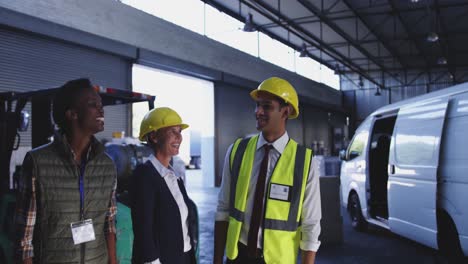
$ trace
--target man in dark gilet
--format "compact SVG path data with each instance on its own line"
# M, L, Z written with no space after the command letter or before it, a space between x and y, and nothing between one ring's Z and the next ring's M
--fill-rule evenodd
M53 110L53 117L59 129L51 143L39 147L28 152L23 163L23 172L20 178L15 219L16 229L16 255L18 263L116 263L115 244L115 225L114 220L116 212L115 192L116 188L116 170L111 158L104 153L104 147L93 135L104 130L104 114L101 98L88 79L79 79L68 82L60 88L54 99Z

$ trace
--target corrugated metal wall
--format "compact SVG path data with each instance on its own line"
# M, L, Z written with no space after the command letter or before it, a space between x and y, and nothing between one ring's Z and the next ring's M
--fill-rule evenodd
M69 80L84 77L90 78L94 84L122 89L130 89L130 72L131 63L119 57L99 51L76 45L58 41L29 33L17 31L0 27L0 74L0 91L29 91L57 87ZM113 131L119 131L123 130L129 132L129 106L123 106L113 106L105 107L105 115L106 121L105 131L98 134L98 138L110 138ZM21 146L31 146L31 126L27 132L21 132ZM24 110L31 111L31 106L29 102Z

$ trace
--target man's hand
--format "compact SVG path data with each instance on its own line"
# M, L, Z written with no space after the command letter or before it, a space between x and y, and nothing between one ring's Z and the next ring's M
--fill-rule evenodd
M116 237L114 233L108 233L106 239L107 239L107 243L108 253L109 264L117 264L116 249Z
M314 264L315 262L315 258L316 252L312 251L302 251L301 249L302 253L302 264Z
M214 249L214 253L213 264L222 264L223 262L224 252L226 244L226 240L228 227L228 222L226 221L215 221L215 228Z

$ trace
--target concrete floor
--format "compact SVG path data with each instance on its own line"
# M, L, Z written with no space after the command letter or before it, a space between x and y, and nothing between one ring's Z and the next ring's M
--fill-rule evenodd
M350 224L349 218L344 213L343 229L344 243L337 245L322 245L317 253L316 264L337 264L341 263L352 264L396 264L443 264L447 262L434 250L394 234L386 230L371 226L367 231L362 233L354 231ZM218 188L202 186L202 174L200 170L187 170L187 188L190 196L196 203L198 207L200 220L200 255L199 259L201 264L205 264L212 263L213 251L213 242L214 216L216 209Z

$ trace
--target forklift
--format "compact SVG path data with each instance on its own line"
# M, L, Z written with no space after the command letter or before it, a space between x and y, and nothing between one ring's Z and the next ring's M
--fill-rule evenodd
M17 166L15 172L10 177L10 166L12 153L19 148L21 139L20 132L28 131L30 114L23 110L27 103L31 101L32 109L32 127L31 131L32 141L32 149L50 142L51 138L55 131L55 127L51 114L53 98L59 88L52 88L26 92L0 92L0 99L0 264L10 264L14 263L13 243L14 239L14 215L16 196L16 180L21 172L21 166ZM118 179L117 201L118 211L116 219L117 235L117 257L119 263L131 263L131 259L133 240L133 235L130 210L128 202L128 186L132 171L136 165L145 161L145 157L151 153L146 146L140 145L109 142L106 146L106 151L113 159L117 169ZM124 90L94 86L101 97L103 106L125 104L140 102L147 102L149 110L153 109L155 96ZM198 246L196 250L198 260Z

